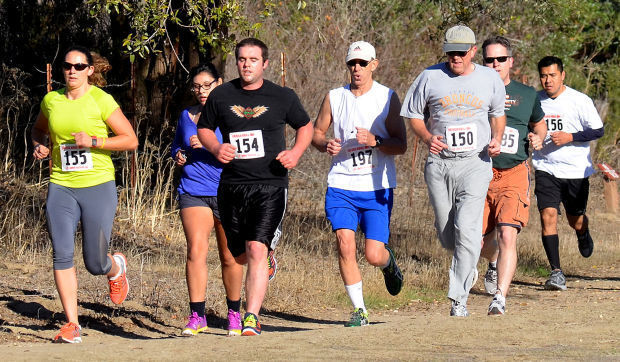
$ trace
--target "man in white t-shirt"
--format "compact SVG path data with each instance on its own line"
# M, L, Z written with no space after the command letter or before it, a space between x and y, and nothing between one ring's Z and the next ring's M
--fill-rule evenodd
M589 257L593 251L593 242L588 229L588 218L585 216L589 191L589 176L595 172L590 155L590 142L603 136L604 130L602 121L591 99L584 94L564 85L565 74L561 59L550 55L541 59L538 64L540 80L543 90L538 93L545 116L548 130L542 149L533 152L533 165L535 169L535 193L541 218L542 242L552 270L549 278L544 285L547 290L566 290L566 280L560 266L557 220L560 201L564 206L569 224L576 231L579 250L583 257Z
M446 32L443 49L447 56L447 61L427 68L415 79L406 96L400 114L408 119L416 135L429 146L430 152L425 167L424 175L435 216L435 225L441 245L454 253L450 269L448 297L452 302L450 316L467 317L469 313L466 307L469 292L478 277L477 264L480 255L484 205L488 187L493 175L490 157L499 155L506 119L504 111L506 93L504 83L495 70L471 62L477 50L475 35L471 29L463 25L456 25ZM429 116L426 123L425 116L427 109Z
M372 80L379 63L373 46L362 40L350 45L345 61L351 77L351 84L331 90L324 99L314 126L313 144L319 151L328 153L332 158L332 163L328 176L324 210L338 241L339 267L343 281L354 308L350 320L344 324L348 327L369 325L368 314L363 299L361 274L357 262L355 232L359 224L365 236L365 255L368 263L382 269L389 294L397 295L402 288L403 278L392 251L387 245L389 238L389 225L393 201L393 190L396 186L396 172L394 156L405 153L407 146L405 125L399 114L400 102L396 92ZM334 138L328 139L327 132L333 123Z

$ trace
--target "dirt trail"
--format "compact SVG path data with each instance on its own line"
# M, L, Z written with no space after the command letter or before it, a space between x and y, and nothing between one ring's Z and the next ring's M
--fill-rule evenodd
M84 343L77 345L54 345L48 342L57 326L30 326L27 319L14 312L20 310L16 305L17 297L1 297L0 312L0 349L5 360L137 360L242 359L257 360L322 359L413 360L444 359L560 359L620 359L620 346L617 329L620 324L620 279L617 268L590 269L568 277L569 290L562 292L543 291L537 279L517 281L513 286L506 316L489 318L485 312L491 297L480 292L481 280L475 287L469 303L471 317L462 319L448 317L448 302L430 304L417 301L410 309L395 311L371 311L371 326L360 328L344 328L341 323L347 316L346 311L303 311L293 314L267 312L262 317L264 334L259 337L228 338L220 327L224 321L216 320L209 332L192 338L178 337L178 323L156 322L152 319L122 316L111 317L103 311L99 321L95 317L84 331ZM23 303L45 303L25 295ZM130 304L126 308L139 308Z

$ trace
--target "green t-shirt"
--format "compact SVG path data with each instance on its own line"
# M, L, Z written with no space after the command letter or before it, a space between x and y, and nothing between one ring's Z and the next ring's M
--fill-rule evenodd
M71 100L65 96L65 88L48 93L44 98L41 104L41 111L48 121L51 142L53 143L52 156L53 167L50 182L67 187L80 188L95 186L115 179L114 168L110 155L110 151L96 148L78 148L75 144L75 138L70 134L85 131L89 136L108 137L110 129L105 121L119 107L111 95L95 86L90 86L89 90L79 99Z
M543 119L544 113L541 107L540 102L534 89L521 83L511 80L506 87L506 103L505 110L507 118L507 122L502 141L501 154L493 159L493 167L502 169L511 168L519 164L528 158L529 154L529 143L528 136L530 122L536 123Z

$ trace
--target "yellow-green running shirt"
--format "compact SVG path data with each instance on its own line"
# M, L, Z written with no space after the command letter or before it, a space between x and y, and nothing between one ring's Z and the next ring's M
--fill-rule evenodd
M95 186L115 179L114 168L109 151L96 148L78 148L75 144L75 138L70 134L85 131L89 136L108 137L110 129L105 121L119 106L111 95L97 87L91 85L88 91L80 99L70 100L65 95L66 88L48 93L43 99L41 106L42 113L48 119L51 142L53 143L52 156L53 167L50 182L67 187L80 188Z

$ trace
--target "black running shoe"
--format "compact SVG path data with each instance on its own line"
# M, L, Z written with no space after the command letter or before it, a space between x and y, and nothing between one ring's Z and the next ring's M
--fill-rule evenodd
M587 258L591 256L593 252L593 241L590 235L589 230L590 229L586 229L585 233L581 235L577 234L578 242L578 247L580 252L583 257Z
M388 266L382 269L384 277L386 287L388 291L391 295L396 296L401 291L403 282L403 277L401 272L397 264L392 250L386 245L385 248L388 250L390 257Z

